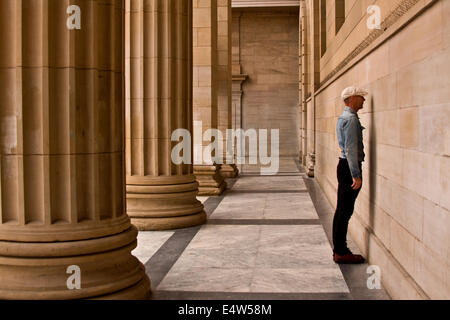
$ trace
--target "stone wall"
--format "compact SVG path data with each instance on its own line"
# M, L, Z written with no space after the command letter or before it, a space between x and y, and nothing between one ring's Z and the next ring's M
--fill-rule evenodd
M327 77L370 33L366 26L367 1L346 1L346 21L339 33L329 44L327 51L321 60L321 78L323 82L316 95L316 177L334 207L337 187L336 169L339 153L335 130L337 119L344 107L339 97L342 90L349 85L365 86L370 92L364 110L360 111L360 118L365 130L366 161L363 166L364 176L364 185L355 209L355 215L350 224L350 232L365 256L369 257L370 263L381 267L383 284L394 299L419 298L450 299L450 151L450 66L448 62L450 55L450 0L436 1L375 1L381 7L383 20L401 4L412 7L401 17L364 51L350 63L354 67L340 70L326 83ZM387 34L397 27L397 33Z
M250 76L243 85L242 128L246 130L251 128L258 129L280 129L280 157L288 156L297 157L299 153L299 126L300 116L298 111L299 105L299 74L298 70L299 56L299 19L298 8L288 9L259 9L233 10L233 14L240 12L240 57L243 74ZM234 18L233 31L238 27ZM236 48L232 51L236 54Z

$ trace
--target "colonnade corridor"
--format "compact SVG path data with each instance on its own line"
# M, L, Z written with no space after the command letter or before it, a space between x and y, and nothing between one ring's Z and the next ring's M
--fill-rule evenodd
M273 300L449 300L450 291L450 0L0 0L0 161L0 299L13 300L172 300L176 299ZM361 187L348 228L349 248L369 261L362 265L341 265L333 263L332 223L342 179L335 169L343 153L349 155L351 141L358 141L358 162L363 160L360 172L350 172ZM243 159L259 162L267 167L239 164ZM358 130L343 129L352 117Z
M244 170L239 178L227 179L229 189L219 197L198 197L204 203L209 222L202 226L171 231L141 231L138 236L138 246L133 253L146 267L147 273L152 280L152 299L222 299L239 300L280 299L284 300L295 299L341 300L350 299L390 299L384 289L369 290L367 286L367 265L354 266L336 265L332 259L331 234L332 214L330 205L314 180L308 178L294 159L280 159L280 174L273 176L259 176L256 170ZM354 252L359 251L350 240L349 246Z

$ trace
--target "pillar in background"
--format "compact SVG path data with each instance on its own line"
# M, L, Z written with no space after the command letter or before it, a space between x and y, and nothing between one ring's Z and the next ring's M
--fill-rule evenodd
M232 38L232 0L217 0L217 19L218 23L217 34L217 79L216 83L218 99L218 128L223 133L224 159L224 163L221 167L221 176L228 178L235 178L240 173L235 163L234 152L227 152L227 130L232 128Z
M204 153L200 147L206 148L210 145L211 141L203 141L204 133L210 129L218 129L219 125L218 121L219 117L217 81L218 81L218 37L217 0L203 0L201 1L194 1L193 10L193 53L194 75L193 92L194 120L197 124L195 130L199 133L194 135L194 172L199 183L199 195L209 195L207 196L220 195L226 188L226 183L223 176L220 173L221 165L213 162L212 160L204 157ZM197 125L201 122L201 126Z
M127 211L133 222L140 230L164 230L188 227L203 224L207 219L201 203L196 198L198 187L193 171L192 163L176 165L172 160L171 153L178 141L171 142L173 130L184 129L192 133L192 0L134 0L127 1L126 24L126 88L126 149Z
M309 70L309 59L310 55L309 50L310 43L309 42L309 27L307 13L307 8L305 0L301 0L300 3L300 44L300 95L301 121L301 136L300 141L301 145L300 158L300 162L304 168L307 166L308 149L307 150L308 134L307 100L310 95L310 87L309 83L310 79Z
M69 30L67 22L70 1L28 1L2 0L0 4L1 37L0 54L0 299L140 299L149 297L150 284L143 265L130 253L136 246L137 229L131 225L125 211L123 129L123 9L121 1L77 1L80 11L71 13L81 17L80 29ZM80 280L80 289L68 290L78 283L76 277Z
M309 91L311 94L306 103L307 107L307 162L306 169L308 177L314 177L316 161L316 92L320 85L320 69L321 47L320 31L321 25L321 19L325 19L326 13L325 11L324 16L321 16L321 1L316 0L310 2L310 8L309 27L307 30L308 44L307 49L310 53L307 57L309 65L309 79L306 84L310 87Z
M302 122L301 129L301 164L305 169L309 177L314 177L315 166L316 162L315 147L316 142L315 107L315 95L320 83L321 34L320 30L321 26L321 0L316 0L312 1L300 0L300 17L301 39L300 45L301 49L301 108L301 118Z
M232 129L237 130L242 129L242 108L243 86L244 82L248 79L248 75L242 73L240 43L240 28L242 11L235 11L232 15L232 37L231 36L232 42ZM235 145L234 150L235 154L233 159L238 162L238 167L242 168L242 163L246 162L245 156L237 159L237 154L245 155L245 137L241 140L241 149L239 154Z

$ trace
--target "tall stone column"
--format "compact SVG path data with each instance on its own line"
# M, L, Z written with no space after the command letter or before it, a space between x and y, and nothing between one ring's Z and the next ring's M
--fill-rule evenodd
M173 148L178 142L171 142L172 132L178 129L184 129L192 133L192 0L133 0L128 2L126 17L126 63L127 67L126 132L126 151L127 209L134 225L143 230L162 230L188 227L203 224L207 219L201 203L196 198L198 191L198 184L193 173L191 148L191 163L175 164L171 156Z
M311 96L307 103L307 126L308 130L307 137L307 164L306 169L308 177L314 177L315 173L316 157L316 92L320 85L320 60L321 56L320 35L321 22L320 11L321 2L317 1L310 2L311 8L310 26L308 30L307 28L309 47L306 48L309 52L310 74L310 81L308 84L310 88Z
M307 100L310 94L310 87L309 80L310 78L308 61L310 56L309 49L309 39L308 34L309 30L307 14L306 9L307 11L305 0L301 0L300 3L300 43L300 72L301 76L300 83L300 95L301 129L301 137L300 141L301 145L300 152L300 162L305 169L307 165L308 145L307 147L308 137L308 127Z
M88 298L123 299L149 298L150 285L144 266L130 253L136 246L137 229L131 225L124 206L123 82L122 43L124 10L121 1L70 1L66 0L32 1L1 0L0 5L0 146L0 299L84 299Z
M240 11L235 11L232 16L232 93L232 129L236 130L243 129L242 109L243 85L249 76L245 74L242 74L240 40L241 34L240 28L242 12ZM238 163L238 167L242 169L242 164L246 162L245 155L245 137L242 137L240 142L241 150L237 150L237 146L234 147L234 160Z
M217 19L218 23L217 34L217 79L216 83L218 98L218 128L223 133L224 157L224 163L221 167L221 176L228 178L235 178L240 173L235 163L235 158L234 151L232 147L232 142L230 141L230 152L227 152L227 130L232 128L232 0L219 0L217 3Z
M203 141L204 133L211 129L218 129L219 125L218 121L219 117L217 84L218 76L218 52L217 47L218 39L217 0L205 0L203 1L195 1L193 8L193 30L194 38L193 47L194 81L193 85L194 103L194 121L201 124L201 129L199 125L194 130L198 133L194 135L195 154L194 161L194 172L199 183L199 195L206 195L210 196L219 195L226 189L226 183L223 176L220 174L221 164L216 163L209 159L204 157L205 153L204 151L212 141Z

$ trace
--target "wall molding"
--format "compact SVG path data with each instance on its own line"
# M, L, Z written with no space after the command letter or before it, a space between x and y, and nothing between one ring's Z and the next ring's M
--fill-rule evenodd
M332 71L321 82L318 89L315 94L316 96L347 71L363 59L369 54L397 33L431 5L438 0L404 0L387 16L381 24L381 29L375 29Z

